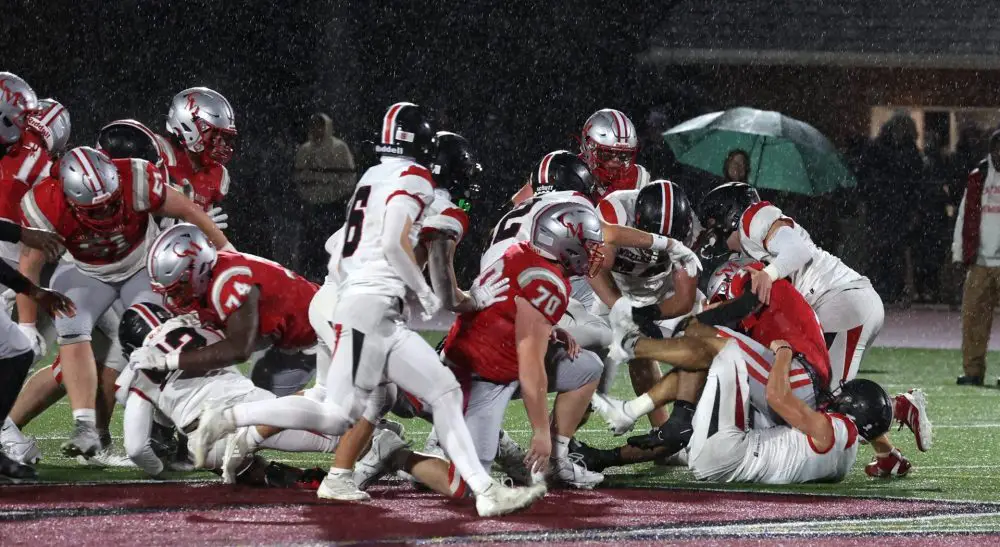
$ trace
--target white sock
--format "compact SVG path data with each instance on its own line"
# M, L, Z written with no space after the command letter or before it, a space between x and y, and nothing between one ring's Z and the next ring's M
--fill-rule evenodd
M307 431L297 430L285 430L259 443L260 447L288 452L316 452L333 453L341 437L321 435Z
M316 431L332 435L342 435L349 426L348 421L332 412L329 406L302 396L288 396L279 398L238 404L232 407L233 417L237 428L253 425L267 425L283 429Z
M457 389L444 395L434 402L432 406L434 425L440 444L461 476L476 495L481 494L491 486L494 482L479 460L470 434L461 411L461 394Z
M552 457L558 459L567 459L569 452L569 444L570 438L559 435L554 435L552 438L553 442L552 449L553 447Z
M262 436L257 429L257 426L250 426L248 434L249 439L255 446L259 446L266 439Z
M629 417L635 419L649 413L655 409L655 406L652 400L648 394L644 394L624 404L624 410Z
M96 425L96 414L95 409L89 408L91 409L76 409L72 411L72 416L75 421L81 421L86 422L92 425Z
M7 417L2 427L2 435L4 438L13 439L19 443L27 442L28 438L23 434L11 418Z
M328 476L333 477L343 476L348 475L352 475L354 470L332 467L328 471Z

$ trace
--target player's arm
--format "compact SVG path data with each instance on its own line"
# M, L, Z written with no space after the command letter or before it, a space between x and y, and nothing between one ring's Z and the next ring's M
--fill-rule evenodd
M519 296L515 298L516 311L515 320L515 337L517 350L519 379L522 399L533 433L529 458L529 469L533 469L537 466L544 468L551 453L551 439L547 406L547 391L548 383L544 360L552 330L552 323L526 299Z
M684 268L676 268L672 274L674 289L674 294L658 304L660 317L664 319L675 318L691 312L694 307L697 294L697 288L698 278L690 276Z
M258 307L260 296L260 289L253 284L241 305L229 314L226 323L225 338L217 342L189 352L174 353L167 356L167 368L191 371L208 371L238 364L247 361L253 352L258 340L259 316Z
M178 191L164 184L163 191L164 196L161 206L151 213L158 216L164 216L182 220L195 225L221 250L228 250L233 248L222 231L203 209Z
M605 243L602 251L606 257L596 275L588 280L595 293L602 302L610 309L622 297L622 293L615 283L611 273L618 247L614 244Z
M457 241L442 231L429 236L426 240L429 258L428 263L433 291L441 299L443 308L457 313L461 313L478 310L476 303L470 295L459 288L454 270L454 254L457 247Z
M37 285L40 281L41 271L45 262L44 254L39 250L26 247L22 247L18 266L19 272L27 281L33 285ZM18 291L19 293L16 300L18 313L18 322L24 324L32 324L36 323L37 317L37 303L25 293ZM11 287L8 283L7 287Z
M818 452L824 452L830 449L834 442L834 429L829 420L821 413L811 408L794 394L790 386L789 373L794 353L789 343L783 340L776 340L770 345L775 354L775 360L772 366L766 389L766 398L769 406L792 427L802 432L812 439L812 445Z
M155 409L152 403L135 392L130 392L126 401L123 422L124 446L128 456L138 467L151 476L158 476L164 468L162 461L156 456L151 443L151 434Z
M429 296L433 297L433 291L427 284L422 274L409 236L415 219L418 218L424 205L416 195L403 192L389 197L383 221L382 251L390 265L406 286L416 294L427 313L434 313L435 309L426 309L425 299Z

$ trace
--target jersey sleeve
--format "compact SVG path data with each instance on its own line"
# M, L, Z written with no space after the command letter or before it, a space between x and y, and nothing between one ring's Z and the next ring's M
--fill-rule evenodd
M221 202L228 194L230 183L230 177L228 171L225 166L220 165L219 168L221 171L219 175L218 185L211 201L216 204Z
M385 203L388 204L395 199L404 199L411 200L419 206L418 218L424 214L427 207L434 203L434 184L430 171L419 165L414 164L400 172L397 189L389 193Z
M133 193L133 206L136 212L156 211L162 206L166 198L166 185L163 174L150 162L139 159L131 159L129 167L132 173Z
M428 211L429 215L422 225L420 236L424 237L439 232L449 234L460 241L469 230L469 219L466 212L449 201L439 204L445 200L437 199Z
M27 192L21 200L21 212L20 223L24 226L56 232L57 216L51 197L52 192L49 184L42 184Z
M547 319L553 325L557 324L564 314L568 306L569 296L566 282L549 269L533 266L522 271L517 278L517 283L520 288L521 295Z
M254 284L253 274L249 267L242 265L234 265L222 271L214 278L209 290L211 306L219 318L224 321L232 313L241 307L246 301Z
M767 235L774 222L785 217L780 209L768 202L764 201L751 205L741 216L738 229L741 246L752 258L759 260L766 258L769 254L764 244Z
M619 201L611 199L609 197L601 200L598 205L598 212L601 219L610 224L623 225L627 224L627 214L622 205Z

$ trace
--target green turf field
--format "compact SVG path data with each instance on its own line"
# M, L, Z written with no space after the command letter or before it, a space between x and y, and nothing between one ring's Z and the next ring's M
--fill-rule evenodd
M815 485L784 487L753 487L777 491L966 500L1000 501L1000 490L997 486L1000 472L1000 393L999 389L958 387L953 383L960 369L960 355L955 350L872 349L866 357L861 375L880 382L892 395L913 386L923 388L928 396L930 416L934 426L933 448L927 453L918 452L910 431L891 432L891 437L915 465L910 477L901 480L873 481L865 476L862 467L871 457L870 449L862 447L855 469L846 481L838 485ZM143 475L135 470L85 468L59 454L58 446L70 432L71 424L68 404L61 402L26 428L26 434L37 436L44 457L38 468L42 481L89 481L139 479ZM607 470L607 486L694 486L684 469L648 465ZM579 438L595 446L610 447L624 442L624 437L616 438L606 431L602 420L596 414L579 434ZM514 402L504 425L516 440L526 443L530 431L521 404ZM302 466L327 466L328 458L322 455L271 453L271 457ZM407 438L421 448L430 425L418 420L405 421ZM626 368L622 367L615 388L615 396L624 397L630 394ZM212 478L209 473L172 473L169 478ZM115 418L112 432L120 449L120 412ZM648 424L642 420L636 430L646 428ZM998 356L994 354L989 357L995 363Z

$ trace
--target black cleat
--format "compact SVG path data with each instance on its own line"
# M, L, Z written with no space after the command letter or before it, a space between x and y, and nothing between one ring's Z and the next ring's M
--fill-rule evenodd
M586 469L597 472L601 472L608 467L612 467L622 465L616 449L606 450L597 449L573 438L570 441L569 448L570 454L579 454Z
M663 458L668 458L686 447L693 433L693 429L690 423L680 423L676 420L668 420L666 423L644 435L628 437L628 445L642 449L649 450L661 447L665 448Z
M9 458L2 452L0 452L0 483L11 482L30 481L37 480L38 476L33 466L21 464Z
M957 385L964 385L981 386L984 384L984 380L982 376L975 376L963 375L957 378Z

